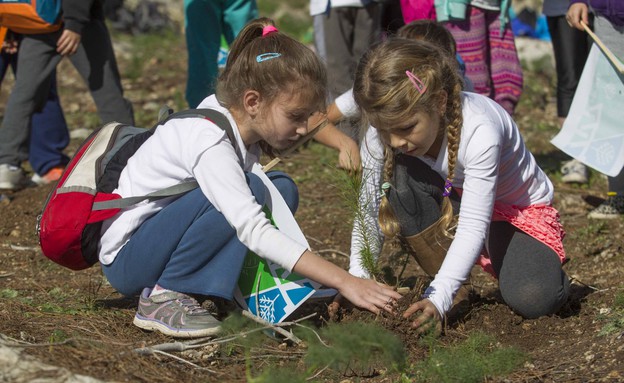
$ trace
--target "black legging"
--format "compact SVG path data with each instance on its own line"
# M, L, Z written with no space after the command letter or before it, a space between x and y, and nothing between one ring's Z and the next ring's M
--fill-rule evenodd
M507 222L492 222L490 226L487 245L488 253L499 281L499 286L503 299L515 311L526 318L534 318L555 313L566 302L569 292L570 281L562 268L558 255L550 248ZM419 233L440 218L440 207L444 182L442 178L426 164L416 158L401 155L397 157L392 188L389 194L389 200L400 223L403 237ZM459 197L455 194L451 194L456 211L459 204Z
M585 32L569 26L564 16L557 16L555 17L547 17L548 28L551 36L556 66L557 80L557 109L558 117L567 117L581 75L591 46L591 38Z

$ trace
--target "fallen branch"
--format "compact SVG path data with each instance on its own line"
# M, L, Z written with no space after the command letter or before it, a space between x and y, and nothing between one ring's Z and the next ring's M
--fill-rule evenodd
M246 310L242 310L242 315L268 328L269 328L282 335L296 344L300 344L302 341L292 333L282 328L285 324L290 322L284 322L276 324L273 324L265 320L260 317L253 314Z
M252 333L268 329L272 329L287 337L296 344L300 344L302 341L291 333L281 328L295 325L318 314L314 313L298 319L294 321L272 324L246 311L242 311L242 315L251 319L263 325L263 327L256 328L248 331L233 335L216 339L208 338L200 338L184 342L171 342L138 348L134 349L133 352L143 355L150 355L157 351L170 352L179 352L229 342L245 336ZM208 341L205 340L212 339Z
M39 246L23 246L15 245L11 244L10 247L11 250L20 251L34 251L39 250Z
M158 350L153 350L153 352L162 355L166 356L178 361L189 365L197 369L207 371L213 374L217 374L217 372L208 368L200 366L187 360L166 352Z

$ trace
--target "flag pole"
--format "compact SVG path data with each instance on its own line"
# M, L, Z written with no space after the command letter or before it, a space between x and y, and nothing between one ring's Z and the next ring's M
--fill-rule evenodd
M617 58L611 51L599 38L591 29L590 27L581 20L580 22L585 30L604 53L620 74L624 74L624 63Z

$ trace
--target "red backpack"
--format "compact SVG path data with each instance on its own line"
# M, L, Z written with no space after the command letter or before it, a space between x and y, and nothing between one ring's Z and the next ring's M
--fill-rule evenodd
M62 19L61 0L0 0L0 26L7 28L17 33L28 34L37 34L53 32L59 30L62 25Z
M73 270L80 270L90 267L98 261L98 248L102 221L112 217L122 209L145 200L153 200L186 193L198 186L196 181L188 181L142 196L124 198L112 192L117 188L119 177L128 160L159 126L172 119L187 118L201 118L210 120L226 132L232 143L236 142L229 120L220 112L210 109L193 109L172 114L149 130L113 122L105 125L91 134L80 147L70 161L55 188L50 193L37 222L37 229L43 254L54 262Z

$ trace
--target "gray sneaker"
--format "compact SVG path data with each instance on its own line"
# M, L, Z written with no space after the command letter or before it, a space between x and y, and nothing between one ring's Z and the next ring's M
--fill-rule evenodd
M610 196L603 203L593 210L588 214L588 218L593 219L611 219L618 218L624 216L624 196Z
M586 166L582 163L577 160L572 160L564 163L561 169L562 177L562 182L567 183L573 183L586 184L588 181L588 171Z
M29 182L27 178L24 174L21 168L7 164L0 164L0 189L14 190L23 188L27 186Z
M142 329L153 331L158 331L166 335L183 338L188 338L210 336L217 334L220 330L220 322L211 315L207 310L203 309L195 299L185 294L171 291L163 293L150 297L151 289L145 287L140 297L138 309L133 321L133 324Z

